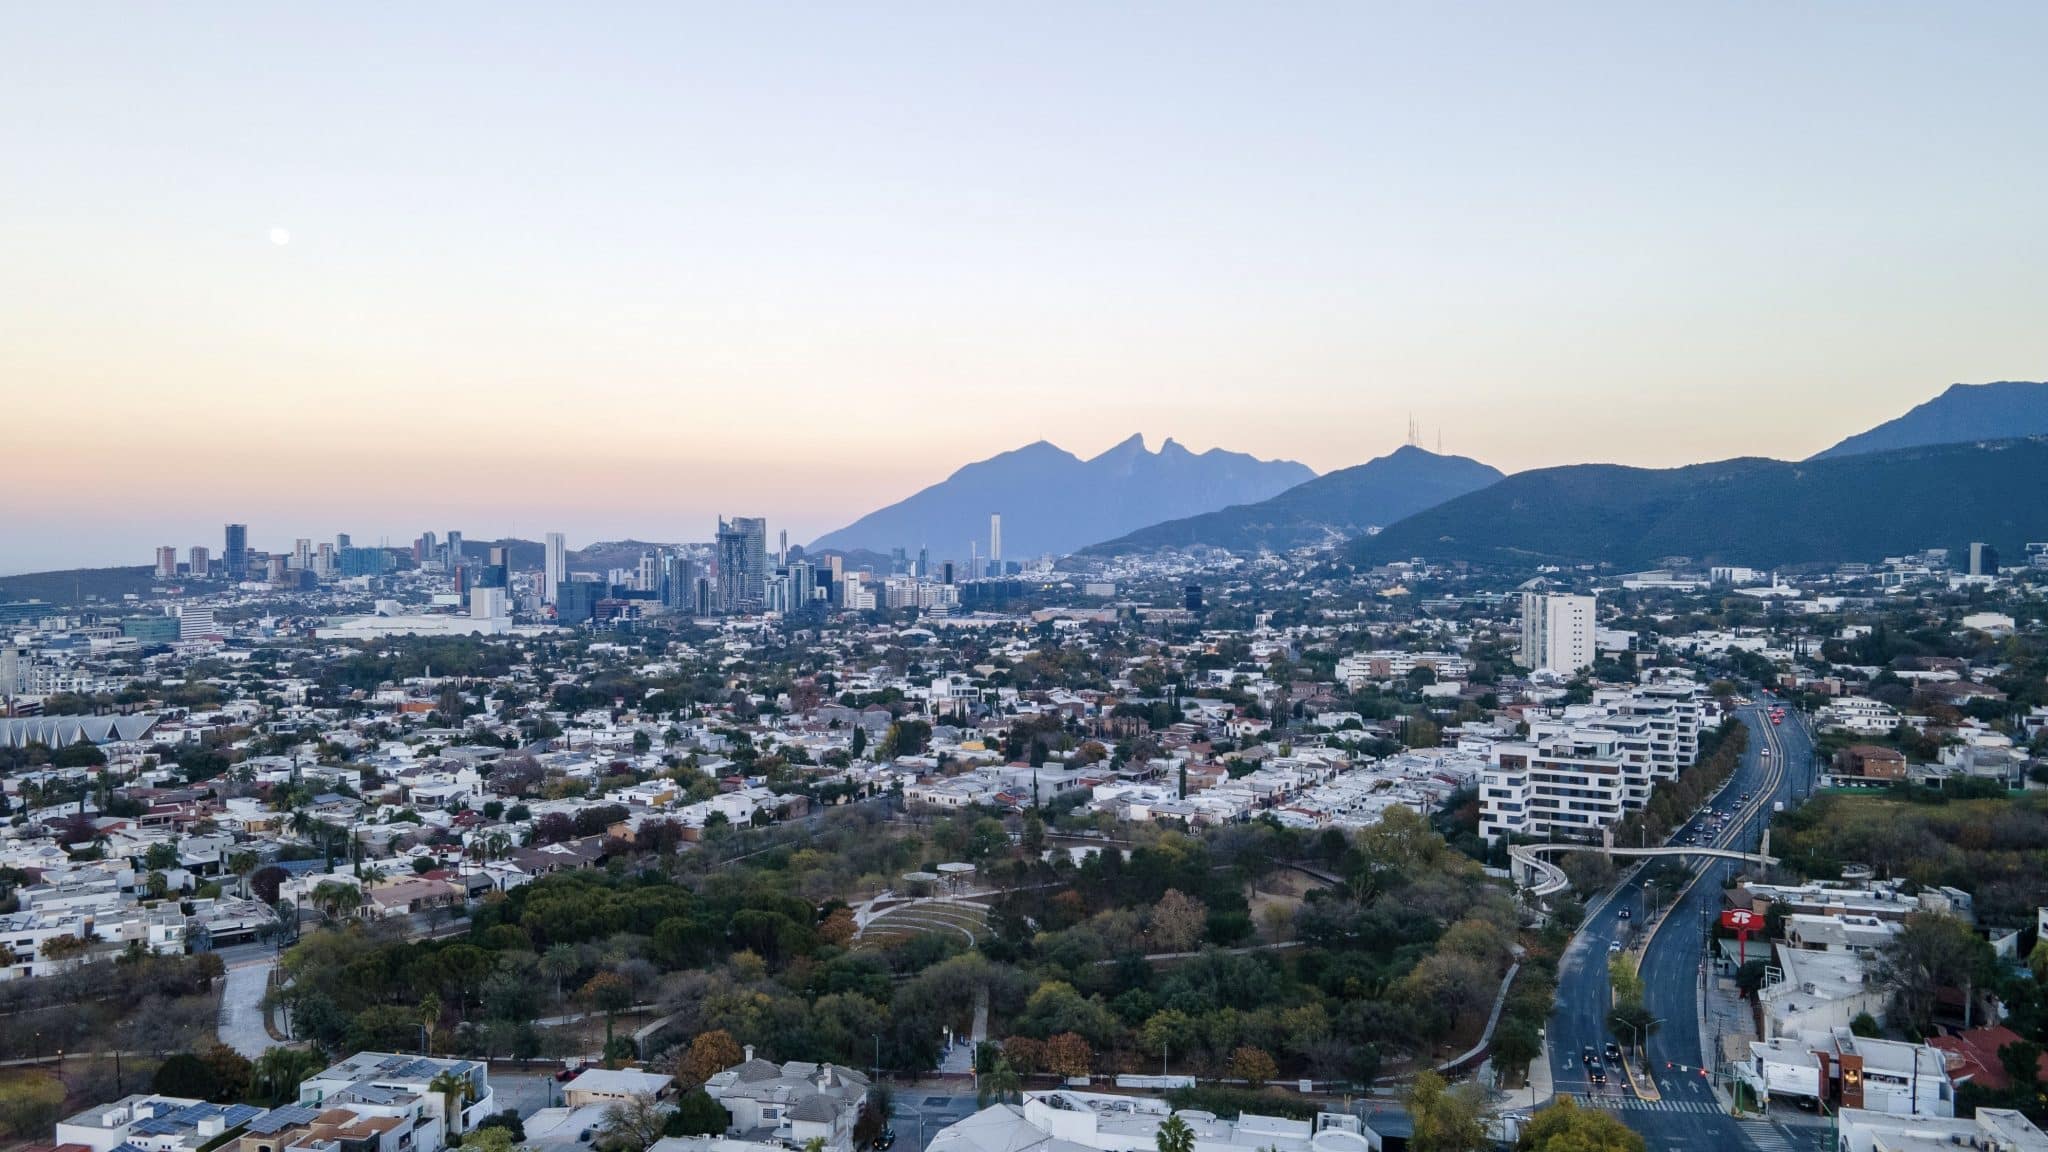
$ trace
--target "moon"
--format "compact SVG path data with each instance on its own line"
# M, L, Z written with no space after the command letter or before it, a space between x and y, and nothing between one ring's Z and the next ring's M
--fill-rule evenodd
M279 226L273 226L268 233L269 240L275 245L280 247L288 245L291 240L291 234L286 228Z

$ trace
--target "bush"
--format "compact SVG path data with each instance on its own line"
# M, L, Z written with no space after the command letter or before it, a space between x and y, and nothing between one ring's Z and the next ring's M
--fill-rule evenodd
M1198 1086L1171 1090L1167 1096L1168 1103L1176 1110L1191 1109L1210 1112L1220 1117L1235 1117L1246 1112L1312 1121L1320 1110L1319 1106L1296 1095L1273 1090L1255 1090L1224 1086Z

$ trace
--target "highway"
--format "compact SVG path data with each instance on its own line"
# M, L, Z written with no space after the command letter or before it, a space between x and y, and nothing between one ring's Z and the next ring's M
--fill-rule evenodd
M1588 907L1585 923L1559 964L1557 1005L1545 1034L1555 1090L1612 1110L1654 1149L1703 1152L1746 1148L1784 1152L1803 1136L1762 1122L1737 1121L1723 1112L1700 1068L1704 1061L1699 1015L1709 918L1719 913L1722 885L1740 871L1737 862L1703 859L1677 867L1665 860L1646 864ZM1719 834L1710 834L1705 809L1672 835L1678 845L1700 832L1703 845L1754 851L1778 801L1792 805L1810 793L1815 782L1811 740L1795 711L1780 726L1769 723L1770 696L1738 712L1751 736L1741 764L1707 809L1736 812ZM1685 885L1669 915L1657 926L1639 963L1648 1010L1660 1022L1646 1041L1647 1059L1629 1058L1627 1070L1609 1068L1606 1085L1592 1084L1580 1057L1584 1046L1601 1050L1610 1039L1630 1048L1628 1035L1614 1036L1608 1026L1610 943L1619 939L1629 948L1641 947L1632 935L1646 920L1644 883L1659 872ZM1639 1095L1629 1073L1645 1088Z

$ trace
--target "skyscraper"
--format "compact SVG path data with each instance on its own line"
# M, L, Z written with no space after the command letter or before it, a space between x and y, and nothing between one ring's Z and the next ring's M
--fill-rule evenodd
M1591 596L1548 594L1525 591L1522 597L1522 639L1517 663L1532 670L1545 670L1568 676L1593 663L1595 650L1595 598Z
M155 574L157 578L168 579L175 578L177 574L177 551L176 546L159 546L156 551L156 567Z
M247 528L245 524L228 524L225 529L223 565L225 573L230 580L240 581L246 576L248 559Z
M192 546L189 551L188 569L192 576L202 578L208 576L210 572L210 557L209 550L203 546Z
M333 543L334 551L338 553L352 546L352 540L350 534L344 533L337 533Z
M761 611L765 600L765 586L767 577L766 522L764 518L736 517L729 521L720 517L716 539L720 610L727 614L743 614Z
M447 535L447 547L446 566L451 569L462 564L464 559L463 537L461 531L450 531Z
M990 515L990 563L991 575L999 576L1003 575L1002 562L1001 519L1000 513Z
M312 541L308 538L296 538L293 555L293 567L300 570L312 568L313 556Z
M1969 546L1968 576L1996 576L1999 569L1999 558L1996 548L1981 542L1972 542Z
M562 532L548 532L545 538L545 572L544 599L547 604L557 603L558 586L567 579L565 537Z
M698 610L697 597L698 572L696 564L685 555L669 555L662 558L660 585L658 591L661 602L673 611L692 615Z

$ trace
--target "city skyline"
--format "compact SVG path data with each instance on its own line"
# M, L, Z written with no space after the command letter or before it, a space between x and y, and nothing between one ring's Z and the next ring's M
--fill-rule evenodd
M1336 470L1395 448L1412 413L1429 443L1512 471L1593 460L1660 466L1752 454L1798 458L1961 381L2039 378L2048 290L2030 259L2048 230L2027 199L2048 158L2020 147L2048 93L2028 54L2048 15L2017 4L1953 13L1880 6L1851 23L1826 10L1689 13L1594 5L1545 13L1500 4L1462 12L1037 9L1033 11L616 8L609 22L533 8L452 14L240 12L230 26L137 6L116 21L57 7L21 13L10 85L35 112L0 125L0 381L18 437L0 570L124 562L231 517L307 531L352 522L365 540L455 521L520 535L669 536L745 507L807 539L987 456L1042 437L1087 456L1133 432Z

